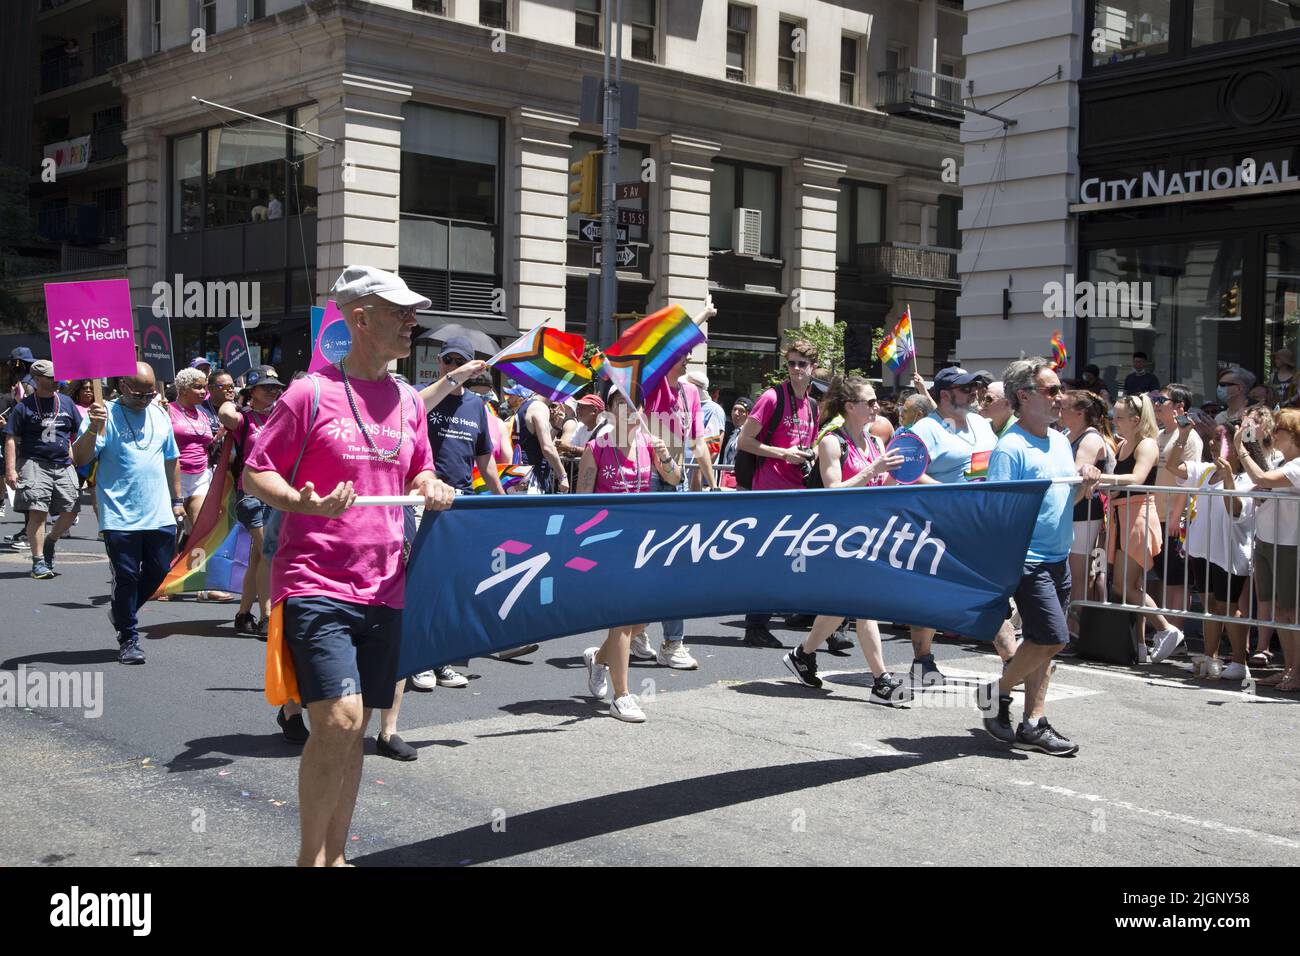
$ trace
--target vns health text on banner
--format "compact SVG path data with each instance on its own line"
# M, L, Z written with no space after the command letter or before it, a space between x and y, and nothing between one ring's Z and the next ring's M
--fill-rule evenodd
M427 512L410 555L399 676L527 643L624 624L757 611L827 613L935 627L990 640L1006 615L1008 597L1019 580L1047 480L845 490L678 494L461 497L447 513Z

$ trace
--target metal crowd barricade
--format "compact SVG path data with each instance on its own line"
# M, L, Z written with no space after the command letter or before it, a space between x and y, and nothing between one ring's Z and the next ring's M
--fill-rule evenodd
M1102 600L1089 597L1071 600L1071 607L1091 607L1249 627L1294 629L1295 608L1284 608L1278 600L1278 571L1280 548L1296 549L1297 540L1280 540L1288 523L1294 537L1295 515L1300 513L1300 494L1257 489L1233 490L1196 486L1130 485L1107 488L1107 514L1101 536L1104 540L1103 570L1109 555L1114 552L1113 573ZM1155 508L1161 531L1161 549L1151 568L1161 565L1160 581L1150 581L1148 571L1142 570L1137 590L1128 587L1135 558L1129 547L1129 522L1123 510ZM1229 541L1226 572L1228 584L1227 614L1211 613L1206 595L1213 593L1209 579L1210 554L1216 537L1226 533ZM1249 570L1241 574L1233 570L1234 533L1224 523L1244 520L1229 516L1228 501L1254 502L1247 524ZM1202 515L1205 522L1204 554L1192 555L1187 549L1187 535L1178 531L1191 525L1192 514ZM1255 571L1260 554L1271 557L1270 602L1259 601ZM1181 580L1170 580L1170 538L1181 538L1184 554ZM1257 507L1265 501L1278 501L1266 528L1258 527ZM1182 601L1172 607L1167 600L1169 588L1182 588ZM1233 580L1245 579L1241 599L1232 602ZM1300 594L1300 561L1295 568L1292 594ZM1201 596L1202 611L1191 609L1192 590ZM1090 585L1094 570L1095 550L1091 550L1088 571ZM1119 509L1117 503L1124 499L1126 492L1131 503ZM1293 520L1283 520L1283 511L1290 511ZM1204 573L1193 578L1194 566ZM1261 530L1271 541L1259 540ZM1158 510L1162 501L1165 506L1163 515ZM1088 523L1102 525L1103 518ZM1242 616L1233 616L1234 609L1242 612Z
M562 458L569 481L570 492L576 492L580 458ZM692 486L694 478L699 470L699 462L690 462L685 465L685 479L688 489ZM713 467L716 476L734 471L734 465L721 465L714 462Z

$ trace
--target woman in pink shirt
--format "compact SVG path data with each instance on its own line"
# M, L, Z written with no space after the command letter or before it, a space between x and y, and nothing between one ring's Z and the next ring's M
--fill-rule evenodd
M620 392L611 391L607 402L614 428L593 439L585 446L579 466L577 493L617 494L650 492L654 475L671 488L681 483L683 474L681 464L670 455L664 441L642 429L637 411L630 407ZM615 718L630 722L643 722L646 718L636 698L628 689L628 662L633 634L644 630L645 624L612 627L602 646L586 648L584 658L588 671L588 685L593 697L603 701L613 683L613 700L609 713Z
M885 448L870 430L877 417L879 405L872 387L866 379L853 376L846 379L838 378L833 381L821 406L821 427L816 466L820 469L823 486L829 489L876 487L893 482L890 473L903 464L900 456L886 453ZM856 625L858 640L874 678L870 702L899 707L911 698L910 689L885 668L877 621L858 618ZM819 614L802 644L785 655L785 663L798 679L809 686L820 687L823 683L816 675L816 651L842 623L843 617Z

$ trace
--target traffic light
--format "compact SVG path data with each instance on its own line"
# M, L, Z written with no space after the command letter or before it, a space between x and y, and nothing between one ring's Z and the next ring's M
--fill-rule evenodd
M569 191L572 196L569 206L570 213L580 213L590 215L597 214L600 210L598 198L598 159L604 151L592 151L579 160L571 164L571 173L578 178L570 184Z
M1235 283L1221 295L1221 305L1224 316L1240 316L1240 302L1239 298L1240 292L1239 286Z

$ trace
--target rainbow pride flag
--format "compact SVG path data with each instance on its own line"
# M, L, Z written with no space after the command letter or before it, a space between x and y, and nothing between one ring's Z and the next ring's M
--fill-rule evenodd
M896 374L915 356L915 346L911 326L910 305L908 305L892 332L886 336L877 349L877 354L883 364L887 366Z
M224 446L202 508L184 550L178 553L166 577L152 597L208 590L223 590L239 594L242 589L244 575L248 565L251 540L246 530L234 519L236 496L235 480L229 469L233 441L227 441Z
M496 464L500 482L504 491L509 492L511 488L527 480L532 472L532 466L516 464ZM472 468L472 494L489 494L488 488L476 464Z
M575 394L591 383L593 377L592 372L583 362L585 343L584 337L539 325L489 360L518 381L530 387L550 401L558 401Z
M637 407L643 404L643 396L653 390L667 375L680 358L706 338L681 306L670 305L638 321L598 358L595 369L610 379Z
M1056 330L1051 339L1051 343L1053 354L1051 365L1052 370L1058 372L1062 370L1066 367L1068 360L1068 353L1060 330Z

